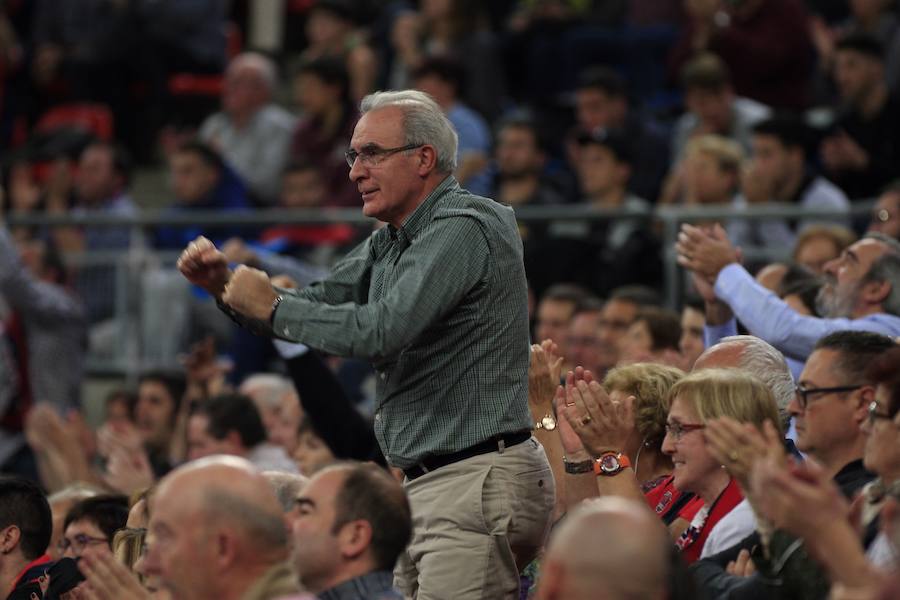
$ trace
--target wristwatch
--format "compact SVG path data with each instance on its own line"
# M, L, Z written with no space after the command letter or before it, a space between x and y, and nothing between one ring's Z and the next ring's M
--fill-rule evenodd
M598 476L614 476L626 468L631 467L630 459L622 453L610 452L606 452L594 461L593 467L594 473Z
M589 473L594 470L595 461L592 459L576 462L569 462L564 456L563 463L564 461L565 472L568 474L578 474Z
M554 416L550 413L548 413L538 421L535 423L533 428L534 430L543 429L547 431L551 431L555 430L557 426L557 422Z

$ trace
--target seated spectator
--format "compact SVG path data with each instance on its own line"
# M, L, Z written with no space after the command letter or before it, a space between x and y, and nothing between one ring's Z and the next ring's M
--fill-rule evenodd
M695 494L703 503L689 521L680 523L675 544L686 562L691 563L698 559L709 535L715 525L742 501L743 496L736 481L711 454L704 441L703 430L713 418L728 416L761 430L766 419L776 424L780 421L777 406L772 393L760 380L734 369L705 369L688 375L673 385L667 394L668 414L661 451L672 458L674 468L671 482L678 492ZM578 382L578 386L567 384L567 391L557 393L557 408L580 439L589 455L598 461L598 484L603 494L622 495L635 498L641 497L638 482L627 461L623 461L622 445L625 428L620 421L622 413L633 409L614 404L598 387ZM608 412L619 415L613 431L606 429L604 424L593 425L594 416ZM738 540L753 531L751 526ZM592 469L593 461L588 461L588 469Z
M548 339L556 343L558 348L558 354L563 357L567 357L566 342L569 326L580 304L589 298L589 294L581 287L565 283L552 285L543 292L537 305L533 340L538 343ZM564 371L571 370L564 367Z
M463 75L461 67L455 62L447 58L433 57L424 60L413 72L413 87L427 93L434 99L446 114L458 135L457 164L454 174L460 185L475 194L485 196L490 192L490 178L488 169L491 141L490 129L483 117L460 101L459 95L463 84Z
M248 376L241 383L238 389L239 393L249 398L253 401L267 434L267 438L271 439L272 433L276 429L276 424L282 417L285 410L292 404L299 406L299 400L296 392L290 380L282 375L271 373L257 373Z
M833 480L845 497L852 498L873 476L864 467L862 459L867 435L860 429L876 391L866 373L867 367L894 344L889 338L866 332L845 331L829 335L818 342L799 379L795 397L788 407L797 424L797 446L814 459L823 476ZM784 464L782 443L771 435L763 437L726 420L719 420L708 429L707 435L711 450L738 477L756 516L757 533L695 565L695 572L708 593L717 595L733 593L750 596L768 596L776 591L790 596L821 597L828 591L808 550L798 545L794 537L782 530L773 532L766 511L768 491L760 495L751 479L752 470L758 461L773 459ZM761 573L747 577L726 573L726 565L743 551L745 561L749 550L761 542L770 550L769 558L754 554L754 562ZM778 578L778 586L773 586L773 574ZM777 518L773 525L781 528ZM826 402L825 396L834 396Z
M258 53L243 53L232 59L226 71L222 97L222 111L209 116L200 127L198 137L219 153L227 164L237 172L255 202L262 205L273 205L278 197L279 176L287 162L291 137L297 121L290 113L273 103L273 97L278 85L276 68L270 59Z
M321 471L310 480L296 500L297 514L292 524L294 543L293 563L302 585L320 598L345 598L349 600L365 600L369 598L391 600L404 598L393 586L393 570L412 537L412 517L409 502L403 489L388 473L374 464L339 464Z
M282 448L266 442L266 433L258 412L250 398L237 394L222 394L211 398L197 405L188 422L187 433L187 457L189 461L217 454L223 454L241 457L246 459L260 470L270 470L296 472L296 468Z
M547 161L546 151L535 121L526 116L505 118L497 128L494 160L496 173L493 187L488 196L497 201L514 207L533 205L556 205L565 202L564 194L543 175ZM523 236L527 241L527 225L522 224Z
M158 577L162 588L169 591L173 598L276 598L297 592L296 576L287 563L289 547L282 508L265 478L248 461L235 457L209 457L180 467L161 480L155 494L148 532L153 542L149 546L141 568L148 576ZM212 545L209 540L220 540Z
M710 232L686 224L682 229L677 246L679 264L694 271L694 280L707 302L707 325L718 327L722 335L734 334L733 314L753 333L780 349L785 355L798 361L806 361L817 340L832 332L849 329L875 332L893 336L900 335L900 305L898 298L900 275L900 243L877 233L869 234L843 251L841 257L825 264L826 282L818 296L818 312L822 318L799 315L783 301L755 282L738 262L736 252L721 229Z
M638 313L624 336L621 345L621 355L620 364L627 364L645 362L679 365L683 362L678 352L678 348L681 335L680 319L678 314L671 310L655 307L643 307Z
M183 375L158 371L145 373L139 379L137 400L135 406L135 427L142 441L155 476L160 477L170 470L172 466L171 450L174 440L177 421L183 407L183 398L186 385Z
M394 57L388 67L387 88L392 89L410 88L416 70L427 58L437 56L447 57L461 64L464 82L459 94L460 100L490 121L498 117L503 107L507 84L500 58L498 41L488 27L485 15L487 5L463 0L427 0L421 2L418 11L400 9L393 20L389 38Z
M871 220L869 224L868 231L881 233L894 239L900 240L900 182L894 182L887 187L880 195L873 210Z
M317 433L313 428L310 419L306 417L302 417L297 428L296 437L296 443L291 457L295 462L300 473L310 477L336 461L337 458L328 445Z
M832 225L817 225L808 227L800 232L793 247L792 256L794 262L808 269L815 274L822 274L827 263L839 257L844 250L856 241L856 236L852 231L844 227Z
M900 110L897 99L890 94L885 77L883 48L877 40L863 34L851 34L839 40L836 46L834 77L840 96L840 112L832 129L822 141L820 152L826 175L847 193L852 200L873 197L895 178L900 164L900 153L893 144L900 134Z
M751 161L740 177L742 194L735 201L736 208L774 202L793 204L812 211L827 210L845 212L849 211L849 201L841 190L824 178L810 171L807 153L810 134L804 124L797 118L782 116L762 121L753 128ZM798 232L812 224L831 221L847 221L838 217L811 217L792 223L782 219L743 221L731 224L728 229L735 243L744 247L753 246L778 247L793 246Z
M684 152L690 139L698 135L716 134L726 137L738 143L745 152L750 152L752 127L770 115L769 108L753 100L735 95L728 67L716 55L704 53L697 56L685 65L681 75L681 82L685 98L686 111L676 122L673 133L671 156L675 166L684 156Z
M685 370L691 370L696 360L704 352L704 338L705 314L702 300L688 300L682 309L680 322L681 328L681 336L677 347L683 356Z
M602 598L642 598L648 600L658 600L675 597L667 587L670 575L669 550L670 540L657 520L636 501L614 498L603 498L587 502L575 509L555 531L548 545L541 569L536 596L537 600L584 600Z
M569 320L563 347L567 353L564 358L566 364L574 366L581 366L599 375L604 374L616 365L618 354L616 344L603 344L600 335L600 329L605 307L604 303L598 299L589 296L575 306Z
M52 559L56 560L62 557L64 550L60 549L60 543L65 531L64 525L67 514L73 506L83 500L97 495L100 490L84 484L72 484L46 498L51 509L53 529L47 551Z
M809 86L813 63L813 49L808 26L808 11L801 0L743 0L739 2L701 2L685 1L684 5L689 21L670 56L670 67L677 70L698 51L707 51L718 55L733 73L737 93L777 108L804 109L809 104Z
M686 146L684 164L684 191L683 204L688 205L732 205L735 201L739 186L741 169L744 159L744 155L739 146L733 141L718 135L703 135L692 138Z
M59 543L59 548L67 558L80 558L89 555L93 556L111 551L114 534L118 530L126 526L129 510L127 499L123 496L98 495L81 501L73 506L67 514L64 523L64 534Z
M0 556L0 595L11 598L27 598L38 595L43 596L38 579L43 576L50 563L50 558L46 553L52 529L51 513L46 498L37 485L26 479L5 475L0 477L0 529L3 533L5 547Z
M349 88L349 77L343 62L334 58L319 58L301 64L294 78L294 94L303 116L293 133L290 154L293 161L308 162L315 166L325 187L324 206L359 206L360 196L356 186L349 178L349 168L343 155L349 144L359 113L351 98Z
M662 265L658 259L658 241L643 213L649 212L649 202L629 192L626 187L632 173L633 155L630 143L619 131L600 129L580 135L576 168L580 187L577 201L602 210L621 210L637 212L637 216L606 220L550 221L543 232L536 227L529 233L529 243L525 263L531 283L540 290L551 282L565 281L581 285L603 297L616 287L629 284L658 285ZM583 268L586 260L591 267Z
M622 131L634 148L633 172L628 185L629 190L637 196L651 200L657 198L669 161L669 149L668 132L649 115L643 115L638 107L632 107L626 82L617 72L606 67L592 67L580 73L575 92L576 123L578 131L593 131L599 129L613 129Z
M58 164L47 187L45 202L48 214L70 214L74 216L103 216L136 217L139 211L129 194L132 174L131 159L124 149L102 142L93 142L82 151L73 178L69 174L69 165ZM82 267L76 271L75 286L86 305L89 321L94 324L111 318L114 314L116 290L115 265L102 264ZM105 251L126 251L132 243L130 229L126 227L87 226L82 229L70 227L54 228L52 235L59 250L65 254Z
M134 422L134 411L137 398L135 393L125 389L118 389L110 392L106 397L104 403L104 423L123 424Z
M307 60L328 57L342 59L349 76L350 96L354 102L360 102L364 96L375 90L375 78L379 70L378 59L373 50L368 44L365 35L358 29L357 24L364 9L357 8L351 0L318 0L309 9L306 19L305 29L307 46L300 58Z
M266 471L262 473L272 488L282 508L286 515L291 513L297 509L297 500L302 490L309 482L308 478L297 473L289 473L278 471Z
M201 141L190 141L180 146L169 158L170 181L175 200L163 213L170 215L184 215L196 210L216 210L226 212L249 210L251 206L243 183L212 147ZM208 231L199 225L185 227L161 226L156 231L155 246L160 249L170 249L180 247L205 232L214 239L224 239L239 233L240 229L233 226L213 228Z

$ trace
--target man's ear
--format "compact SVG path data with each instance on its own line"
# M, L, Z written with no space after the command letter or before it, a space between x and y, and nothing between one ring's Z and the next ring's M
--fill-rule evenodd
M868 407L875 399L876 392L874 386L870 385L865 385L861 387L857 396L857 405L853 408L854 421L860 426L868 417Z
M347 523L343 526L338 534L339 541L342 555L348 559L353 559L357 558L368 550L371 544L372 536L372 527L370 523L363 519L358 519Z
M422 177L427 177L431 172L435 170L437 161L437 153L433 146L429 145L424 145L417 153L419 160L417 167L418 174Z
M0 531L0 553L4 554L8 554L15 550L18 546L21 538L21 531L17 525L10 525Z
M883 304L891 293L892 289L892 284L888 281L865 281L860 288L860 298L865 304L870 305Z

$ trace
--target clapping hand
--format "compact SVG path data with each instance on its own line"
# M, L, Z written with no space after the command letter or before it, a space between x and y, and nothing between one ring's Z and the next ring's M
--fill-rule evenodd
M628 396L623 402L614 402L608 395L600 383L594 380L589 371L583 371L583 376L579 379L573 371L568 374L567 379L565 402L562 408L562 415L590 455L596 458L607 452L622 452L629 437L634 429L634 396Z
M721 225L717 224L711 229L707 229L689 224L683 224L676 243L677 260L680 265L706 278L710 281L714 281L722 269L729 264L740 262L741 254L739 250L732 245Z

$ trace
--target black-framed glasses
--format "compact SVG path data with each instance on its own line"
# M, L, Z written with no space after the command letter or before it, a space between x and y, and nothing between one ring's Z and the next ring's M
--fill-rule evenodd
M377 165L387 157L397 153L422 147L425 144L409 144L404 146L392 148L382 148L373 144L367 144L358 151L351 148L346 151L345 156L348 166L353 167L358 158L363 165L369 167Z
M882 413L878 412L878 405L876 401L872 401L868 407L868 420L870 425L874 425L874 424L878 419L882 419L890 421L893 421L893 416L886 413Z
M75 553L80 555L87 546L102 543L107 544L109 539L89 536L85 534L77 534L71 538L63 537L58 543L58 547L61 553L65 553L71 546Z
M677 441L681 440L683 436L688 433L706 428L706 424L688 424L673 422L667 422L665 426L666 435L670 435Z
M863 385L856 385L816 388L808 388L798 384L795 388L795 395L801 409L806 409L809 403L809 395L821 395L835 393L840 393L854 391L863 387Z

